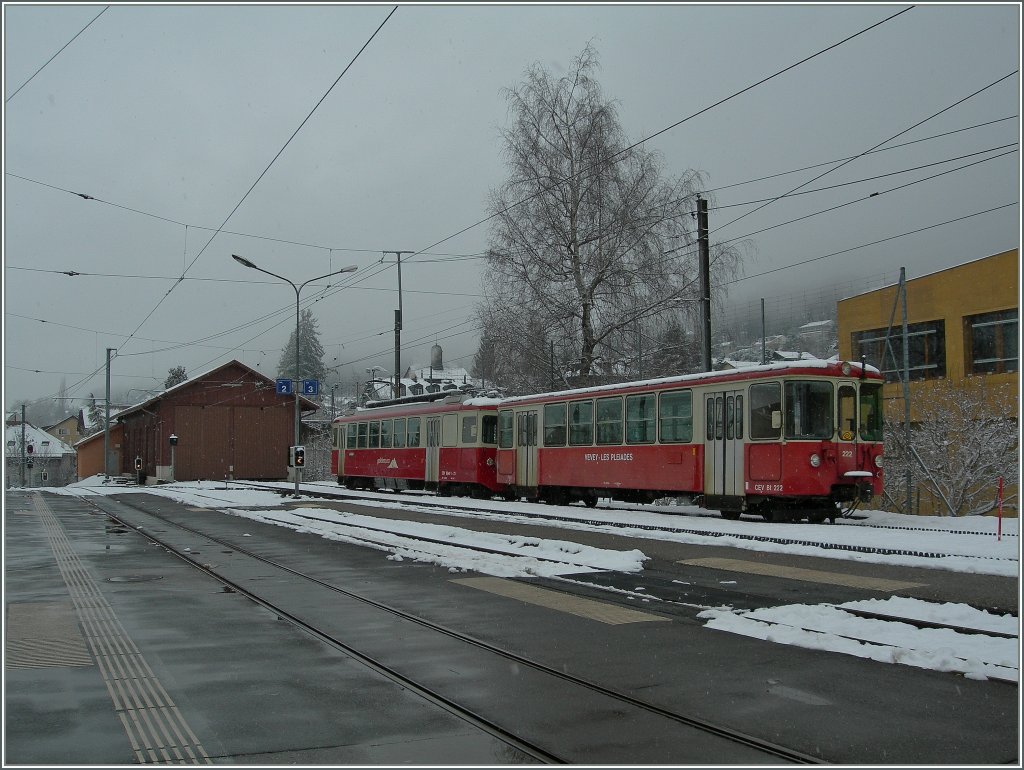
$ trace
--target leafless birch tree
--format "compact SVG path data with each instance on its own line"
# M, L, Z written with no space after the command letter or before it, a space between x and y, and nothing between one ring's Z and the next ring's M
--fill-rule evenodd
M630 326L690 311L696 323L698 303L672 304L698 298L695 199L704 179L693 169L667 180L659 156L641 146L630 147L618 120L615 104L604 98L595 77L597 54L588 44L563 77L555 78L538 63L529 68L521 85L506 90L511 124L502 132L509 175L504 185L491 193L490 208L493 214L485 289L487 300L480 310L482 326L499 354L519 359L513 368L525 374L531 363L538 367L532 378L546 380L552 368L584 382L602 370L602 364L622 354L607 347ZM737 271L740 250L729 246L713 253L713 284ZM536 335L526 333L529 326L543 330L548 344L527 359L520 348Z

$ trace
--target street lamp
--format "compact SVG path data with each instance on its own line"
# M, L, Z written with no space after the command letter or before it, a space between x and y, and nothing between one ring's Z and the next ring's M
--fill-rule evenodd
M312 282L338 274L357 271L357 266L353 265L310 279L299 285L284 277L259 267L251 261L234 253L231 258L246 267L253 269L284 281L293 287L296 298L296 332L295 336L296 358L294 376L294 393L295 397L294 406L294 446L299 446L300 440L299 367L300 317L300 295L302 288ZM300 494L299 487L302 468L294 467L295 483L294 497L298 498Z

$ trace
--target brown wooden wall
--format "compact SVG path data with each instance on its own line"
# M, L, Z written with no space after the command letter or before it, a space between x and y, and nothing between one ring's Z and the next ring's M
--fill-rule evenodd
M155 477L158 467L171 465L169 438L172 433L179 437L175 452L175 480L222 479L228 476L241 479L282 479L287 477L287 449L294 441L294 398L276 394L273 382L240 365L229 364L123 416L125 428L124 472L132 472L136 455L142 458L144 473Z

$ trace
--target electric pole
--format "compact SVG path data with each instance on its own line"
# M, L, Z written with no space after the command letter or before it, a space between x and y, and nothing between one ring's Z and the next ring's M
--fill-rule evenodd
M401 364L400 359L401 341L402 319L402 293L401 270L401 255L416 253L409 250L389 250L381 252L385 256L388 254L395 254L397 258L398 278L398 293L399 307L395 312L395 367L393 397L398 399L401 395Z
M700 269L700 292L703 335L703 349L704 371L712 371L711 346L711 305L710 272L710 257L707 200L697 196L697 214Z
M106 348L106 394L105 413L104 436L104 473L108 480L110 476L110 406L111 400L110 387L111 371L110 367L111 359L111 354L116 349L112 348Z

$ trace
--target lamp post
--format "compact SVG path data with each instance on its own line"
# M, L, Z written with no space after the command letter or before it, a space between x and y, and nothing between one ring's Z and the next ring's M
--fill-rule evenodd
M357 271L357 265L351 265L308 280L301 284L297 285L289 279L259 267L251 261L241 256L232 254L232 258L239 263L248 268L253 269L284 281L290 285L295 292L296 302L296 331L295 338L296 356L294 376L294 446L299 446L300 438L299 368L300 364L299 348L300 338L300 295L302 288L312 282L338 274ZM297 498L301 495L299 489L301 473L301 469L295 466L294 471L295 482L294 497Z

